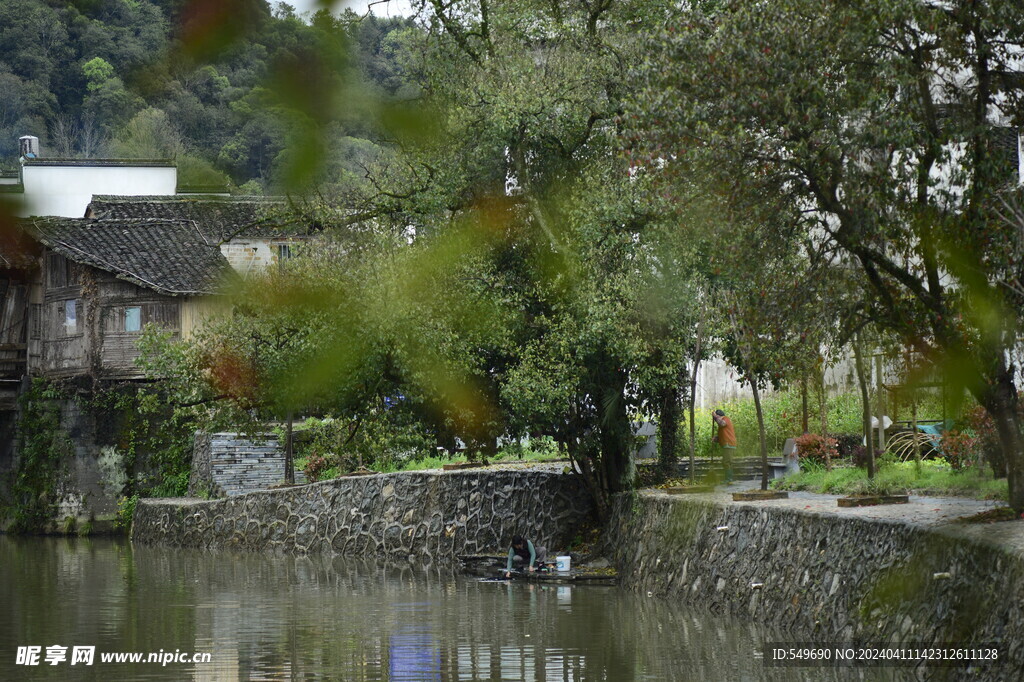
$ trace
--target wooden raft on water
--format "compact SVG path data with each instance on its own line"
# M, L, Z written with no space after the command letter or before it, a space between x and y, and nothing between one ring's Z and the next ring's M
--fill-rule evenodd
M568 571L556 571L552 562L548 571L540 570L533 572L515 569L511 573L509 580L550 584L561 584L611 586L618 584L617 572L612 568L590 568L585 565ZM507 556L493 555L459 555L458 559L463 573L484 578L504 578L507 561Z

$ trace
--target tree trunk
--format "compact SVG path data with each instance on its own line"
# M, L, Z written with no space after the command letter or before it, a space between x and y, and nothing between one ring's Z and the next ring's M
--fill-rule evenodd
M586 453L581 453L573 438L566 445L566 450L570 459L575 465L583 479L584 484L591 493L594 499L596 516L598 521L603 524L610 517L610 505L606 487L599 477L592 464L592 458Z
M750 380L750 384L752 392L758 424L758 432L762 473L761 482L761 490L768 490L768 460L766 434L760 396L756 380Z
M285 484L294 484L295 480L294 473L293 442L293 425L294 417L293 413L289 411L287 415L287 421L285 447Z
M592 376L595 390L592 395L599 396L598 408L601 412L599 434L601 465L608 494L614 494L632 488L632 458L631 451L632 431L626 410L625 388L627 383L627 374L619 368L614 358L609 353L601 353Z
M705 315L705 309L701 305L696 331L696 335L693 370L690 379L689 408L689 441L689 479L691 484L695 482L695 459L696 441L695 410L696 390L698 373L701 360L703 328Z
M820 431L825 454L826 470L831 470L831 457L828 445L827 410L827 404L824 360L822 358L821 370L819 378L819 401Z
M620 405L609 409L600 430L601 458L606 484L610 494L622 492L631 488L630 461L631 461L630 448L631 431L621 395L614 398Z
M862 400L862 426L865 437L865 454L869 479L874 477L874 454L873 437L871 431L871 409L867 381L864 368L861 344L859 335L853 345L855 360L855 367Z
M921 474L921 446L918 429L917 408L917 399L916 390L913 386L913 379L911 378L909 387L910 393L911 421L915 467L915 471L917 475ZM906 356L905 365L907 369L908 377L910 376L911 360L909 351Z
M1018 397L1011 371L1002 362L996 377L979 391L973 392L975 397L993 419L1006 462L1009 494L1009 505L1019 513L1024 512L1024 440L1021 435L1019 418L1017 409Z
M679 396L679 390L676 385L662 390L660 403L659 434L659 456L658 465L663 474L667 476L674 474L677 462L676 450L678 441L678 432L680 411Z
M913 443L915 467L915 471L919 476L921 473L921 444L919 439L916 400L912 400L911 405L912 429L914 439Z

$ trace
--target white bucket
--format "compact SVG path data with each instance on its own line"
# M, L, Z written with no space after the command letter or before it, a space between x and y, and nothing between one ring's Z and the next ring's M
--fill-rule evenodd
M571 566L571 556L556 556L556 570L560 572L566 572L570 570Z

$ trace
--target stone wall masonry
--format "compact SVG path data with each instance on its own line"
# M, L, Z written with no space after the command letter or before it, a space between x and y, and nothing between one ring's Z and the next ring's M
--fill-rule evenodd
M747 506L673 497L660 493L617 496L606 537L624 584L631 589L776 626L793 635L792 641L841 643L897 641L918 643L999 644L1005 664L981 668L972 679L1024 679L1024 558L1017 552L957 535L956 530L933 530L904 523L861 519L763 506ZM958 679L964 670L931 670L942 679Z
M188 494L198 496L205 492L217 496L233 496L264 489L282 483L284 479L284 453L275 434L267 434L259 440L243 437L234 433L216 433L210 434L196 433ZM305 474L301 471L295 470L295 483L306 483Z
M343 478L307 485L251 493L213 501L187 499L139 500L132 528L132 541L188 547L335 553L351 557L375 557L445 563L462 554L489 553L506 549L513 534L520 533L549 548L564 548L593 510L592 499L578 476L535 470L485 470L449 472L410 472Z

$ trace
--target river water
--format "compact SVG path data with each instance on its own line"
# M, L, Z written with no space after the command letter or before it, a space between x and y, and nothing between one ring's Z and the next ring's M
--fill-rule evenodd
M16 538L0 535L0 680L62 679L103 680L544 680L728 680L857 679L855 670L767 669L758 656L765 642L782 638L752 624L716 617L662 600L609 587L570 587L484 581L455 575L451 570L388 566L321 556L303 557L145 547L107 539ZM102 662L103 654L157 653L158 662ZM18 647L39 646L39 665L27 665L18 661ZM95 647L91 666L84 660L71 665L75 647ZM196 653L209 656L209 661L191 662ZM879 679L875 670L865 679Z

